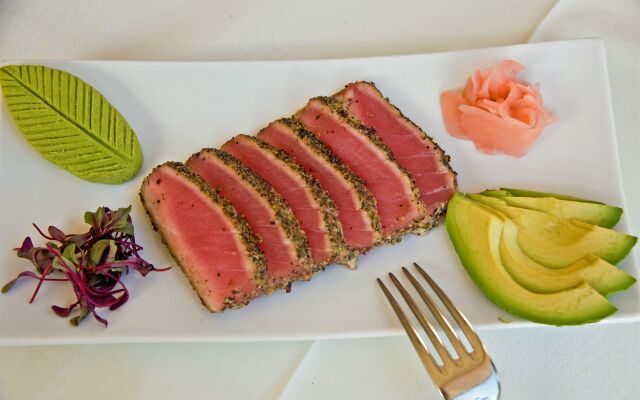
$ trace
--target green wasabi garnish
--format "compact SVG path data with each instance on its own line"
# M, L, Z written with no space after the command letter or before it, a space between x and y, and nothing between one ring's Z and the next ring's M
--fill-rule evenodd
M119 112L94 88L77 77L66 72L42 66L26 65L10 65L0 68L0 85L10 112L20 130L36 151L49 161L81 178L92 182L113 184L125 182L134 177L141 167L143 159L141 148L134 132Z

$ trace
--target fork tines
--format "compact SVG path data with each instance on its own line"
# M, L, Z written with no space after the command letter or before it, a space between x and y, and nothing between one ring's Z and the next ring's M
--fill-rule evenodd
M457 353L457 357L453 356L443 343L432 323L428 321L420 307L394 274L390 273L390 278L425 331L429 339L442 361L441 365L435 361L429 350L401 307L381 279L376 279L406 331L424 366L442 393L449 392L445 386L455 383L455 391L461 390L466 386L472 387L474 382L480 378L486 380L494 371L493 366L477 334L468 321L431 277L418 264L414 263L414 267L431 288L451 315L471 346L472 351L468 351L439 307L410 271L403 267L402 270L438 324Z

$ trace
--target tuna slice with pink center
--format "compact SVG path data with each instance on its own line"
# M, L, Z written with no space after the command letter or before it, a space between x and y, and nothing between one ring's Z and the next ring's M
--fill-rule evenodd
M319 181L332 198L338 210L338 215L347 245L355 252L361 254L375 245L381 238L381 228L374 197L361 180L343 163L312 133L304 129L299 122L289 118L284 118L270 124L258 134L259 138L272 145L284 151L298 163L311 175Z
M307 238L311 251L312 260L317 268L321 268L330 263L353 263L352 258L345 243L334 203L318 181L305 172L299 165L284 152L254 137L243 135L238 135L224 144L221 149L237 158L250 168L260 177L271 184L274 189L284 198L292 210Z
M223 197L229 201L245 218L259 241L258 245L264 254L267 262L266 286L262 290L267 293L276 288L288 288L293 280L308 279L311 268L310 252L305 235L284 199L274 191L272 186L254 173L240 161L226 152L215 149L204 149L187 160L187 165L196 172Z
M423 232L415 224L425 218L425 211L412 179L406 171L398 165L392 152L380 139L373 130L366 127L353 118L337 99L329 97L318 97L310 100L306 107L296 115L308 131L312 132L363 181L375 198L384 236L392 240L407 232Z
M350 113L366 126L375 129L382 141L391 149L399 165L405 169L411 174L420 193L420 197L427 212L426 218L421 222L426 230L435 223L439 214L443 212L450 198L457 189L456 174L448 164L449 158L439 146L420 128L414 123L403 115L398 108L391 104L371 82L356 82L348 85L339 93L335 97L340 100Z
M266 267L265 259L246 221L231 204L212 190L210 186L189 168L180 163L168 162L157 167L144 179L140 193L141 200L154 226L177 263L182 269L205 306L212 312L245 306L252 298L258 295L263 284Z

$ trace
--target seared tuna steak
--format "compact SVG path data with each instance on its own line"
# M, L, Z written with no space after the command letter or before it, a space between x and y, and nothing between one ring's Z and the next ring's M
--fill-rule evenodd
M421 231L415 224L425 218L425 211L412 179L403 168L398 165L392 152L380 139L373 130L366 127L350 116L348 112L337 99L329 97L317 97L310 100L306 107L298 113L297 117L307 129L315 134L323 142L357 175L362 179L375 198L384 236L389 239L397 239L402 233Z
M279 288L289 288L291 281L299 279L307 279L311 270L310 252L306 237L285 200L274 190L272 186L254 173L238 159L223 151L215 149L204 149L191 157L186 164L197 173L223 197L229 201L245 218L258 239L258 246L265 255L267 266L266 284L262 291L267 292Z
M260 289L263 284L266 267L265 259L246 221L231 204L220 196L193 171L180 163L168 162L157 167L144 179L140 193L141 200L155 228L160 234L163 241L189 280L205 306L212 312L244 306L254 297L260 293Z
M412 176L420 193L421 199L427 211L427 215L423 222L423 226L428 230L436 221L438 216L445 208L450 198L457 189L456 174L448 164L449 158L439 146L418 126L402 114L400 110L389 102L373 84L368 82L356 82L348 85L339 93L335 97L339 99L352 115L368 127L375 129L378 135L394 154L399 165L406 169Z
M381 237L381 228L374 197L361 180L331 152L329 148L310 132L305 130L299 122L289 118L284 118L270 124L258 134L258 138L284 151L299 164L311 175L319 181L332 198L338 210L338 215L347 245L356 253L361 254L375 245Z
M286 200L306 235L311 251L312 259L317 268L321 268L331 263L352 263L338 220L335 205L318 181L309 175L284 152L254 137L243 135L238 135L224 144L222 149L239 159L263 179L270 183L277 192Z

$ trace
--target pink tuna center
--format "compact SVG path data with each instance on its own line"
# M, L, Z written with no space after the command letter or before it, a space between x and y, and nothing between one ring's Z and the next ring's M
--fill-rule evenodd
M270 183L279 194L286 200L307 237L312 255L313 262L318 265L328 261L331 256L331 247L322 216L322 211L317 204L305 182L288 166L267 151L260 148L257 144L251 143L248 139L234 138L222 146L222 150L226 151L238 158L242 161L261 177Z
M315 102L310 102L299 119L312 131L363 180L376 199L382 227L383 234L390 235L408 228L420 215L413 201L413 195L410 183L407 177L388 160L385 153L374 145L362 134L342 122L328 110Z
M368 248L374 245L378 238L368 214L362 209L355 190L340 173L331 167L328 163L302 142L290 128L280 123L272 123L260 133L259 137L268 143L286 152L300 164L315 178L319 180L323 187L329 194L338 208L338 215L343 231L346 243L352 248Z
M427 209L428 214L448 201L454 192L454 176L443 163L439 155L434 148L434 144L427 140L418 129L400 115L398 111L394 109L372 88L365 84L356 84L348 86L343 96L348 100L348 110L365 125L374 129L383 141L392 151L396 157L398 164L406 169L412 176L420 193L421 199Z
M220 191L221 195L233 204L238 211L245 216L253 232L260 240L258 246L263 252L267 261L267 281L271 284L277 284L284 280L289 280L291 275L298 275L303 273L304 269L300 260L296 259L295 248L284 232L282 227L278 222L274 211L267 200L258 194L254 188L240 177L236 172L214 156L205 153L198 157L191 158L186 164L192 168L210 185Z
M252 279L254 267L246 257L247 249L243 246L238 233L219 207L211 204L211 200L194 185L172 171L165 169L155 171L149 178L145 195L147 202L152 204L155 221L168 243L174 244L172 248L174 255L192 279L192 283L202 298L213 310L222 309L225 297L237 297L241 293L251 293L257 286Z

